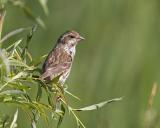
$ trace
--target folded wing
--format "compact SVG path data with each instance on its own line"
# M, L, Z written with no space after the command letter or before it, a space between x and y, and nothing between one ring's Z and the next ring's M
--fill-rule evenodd
M64 49L58 48L56 48L50 52L46 60L45 59L45 64L44 62L42 70L42 74L41 78L45 80L51 80L60 75L71 67L72 58Z

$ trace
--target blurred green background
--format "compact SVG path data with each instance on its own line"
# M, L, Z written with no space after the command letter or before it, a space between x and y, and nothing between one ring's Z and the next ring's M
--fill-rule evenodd
M46 29L41 28L39 27L32 40L29 48L35 59L47 53L51 50L60 34L68 30L74 29L87 39L83 43L79 44L70 77L67 82L70 91L82 99L83 100L77 102L75 99L69 98L68 101L73 107L81 107L100 102L104 100L122 96L124 97L122 101L111 104L97 111L87 112L82 112L78 114L82 121L83 121L87 128L158 128L160 125L158 116L160 116L159 110L160 102L160 91L158 91L154 99L152 109L148 115L146 115L148 105L148 101L153 83L160 83L160 0L87 0L48 0L49 16L45 15L40 6L35 0L27 0L26 3L33 11L35 15L40 16L46 24ZM16 28L23 27L32 26L33 22L29 20L21 10L15 7L8 6L4 27L4 34ZM76 128L76 121L67 113L62 124L62 128ZM24 114L21 111L18 121L19 125L18 128L26 128L30 127ZM38 128L45 128L44 124L40 123ZM12 38L11 43L17 38ZM153 123L153 127L149 125ZM50 125L52 128L54 124Z

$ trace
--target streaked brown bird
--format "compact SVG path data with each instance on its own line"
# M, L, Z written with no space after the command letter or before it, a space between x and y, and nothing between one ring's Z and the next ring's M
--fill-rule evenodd
M43 65L42 70L42 74L41 78L46 81L51 81L55 78L58 78L58 83L61 85L63 85L68 77L69 76L73 61L76 51L76 45L77 45L79 41L84 40L84 39L78 32L74 31L67 31L59 37L55 46L51 51L47 57Z

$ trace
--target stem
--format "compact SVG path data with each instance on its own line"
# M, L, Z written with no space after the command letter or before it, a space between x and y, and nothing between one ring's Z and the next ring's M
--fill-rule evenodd
M2 31L4 21L4 19L6 12L2 7L0 10L0 39L1 41ZM1 44L0 46L1 48Z
M75 113L71 107L69 109L71 113L72 113L75 118L77 122L77 126L81 125L83 128L87 128L85 126Z

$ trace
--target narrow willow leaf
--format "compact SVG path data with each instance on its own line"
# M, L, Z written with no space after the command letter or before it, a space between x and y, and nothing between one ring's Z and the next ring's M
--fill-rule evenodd
M33 111L32 109L33 121L35 124L36 125L40 117L40 115L37 110L34 109Z
M32 56L30 52L29 53L27 49L27 55L30 61L32 62L33 61Z
M35 17L31 10L27 7L26 6L22 6L24 7L21 7L24 12L28 18L32 20L37 22L41 27L46 28L45 24L44 23L41 18Z
M23 62L12 58L12 59L9 60L10 66L15 66L24 67L28 69L32 68L30 67Z
M38 23L41 27L45 28L45 25L43 21L42 20L42 19L35 17L33 13L30 8L29 9L23 1L20 1L10 0L11 4L13 4L13 5L18 7L23 10L23 11L28 18Z
M48 98L48 102L51 107L54 108L54 105L51 94L49 93L47 93Z
M12 82L8 84L8 87L10 87L17 90L26 90L30 89L32 85L28 85L24 83L24 84L20 82L23 82L23 80L19 80L19 83L16 82Z
M18 108L16 112L15 112L13 120L10 126L10 128L16 128L17 127L17 123L15 122L17 122L18 114Z
M65 92L73 97L78 100L82 100L81 99L73 94L66 90L65 91Z
M13 49L17 49L16 48L22 41L22 39L19 40L14 43L14 45Z
M16 95L27 94L25 92L18 90L7 90L5 91L4 91L0 93L0 97L7 95Z
M110 103L122 100L122 97L118 98L117 98L109 100L96 104L91 105L86 107L77 109L73 109L73 110L78 111L87 111L96 110L100 108L105 106Z
M6 128L6 125L9 124L9 116L7 115L5 115L1 121L2 122L2 126L0 126L0 128L3 127L1 128Z
M0 11L0 40L2 35L2 30L5 16L6 12L5 9L1 8ZM0 1L0 3L1 2L3 1ZM2 4L3 3L1 3L1 4Z
M16 49L16 48L22 41L22 39L21 39L17 41L16 41L13 46L12 50L11 57L13 56L15 52L17 52ZM16 54L17 54L17 53L16 53Z
M38 89L36 99L36 101L40 101L40 100L42 96L42 89L40 85L38 85Z
M60 100L56 99L55 108L55 112L60 114L62 111L61 110L61 106L62 104ZM57 99L57 96L56 97Z
M0 87L0 92L6 85L7 87L7 84L16 80L17 79L18 79L23 76L26 76L26 73L25 72L21 72L19 73L10 79L3 85Z
M37 102L32 102L32 105L35 107L33 109L37 110L38 113L36 114L38 114L44 119L46 124L48 125L48 117L45 112L45 110L46 110L49 108L48 107L46 108L46 105L43 105ZM49 107L50 110L52 109L50 109ZM34 121L35 121L35 120L34 119Z
M28 56L29 58L30 60L30 57L32 61L32 58L29 52L28 53L28 48L31 40L35 31L36 31L37 27L37 25L34 25L31 29L29 33L27 34L27 38L25 47L23 49L21 56L23 59L23 60L27 61L26 60L27 55L30 55Z
M11 49L14 49L12 48L16 45L14 44L18 42L21 40L23 39L21 39L19 40L14 43L10 45L6 48L7 51ZM20 47L19 46L19 48L20 48Z
M22 59L18 50L16 49L15 48L14 58L15 56L16 60L22 61Z
M76 114L75 115L74 109L69 106L68 105L69 113L71 112L75 118L77 123L77 127L81 128L79 127L83 126L81 127L86 128L82 121L80 120Z
M63 104L61 104L61 114L60 114L58 122L57 127L58 128L60 127L64 117L65 113L65 106L64 108Z
M27 74L28 73L21 71L23 72L20 72L10 79L8 82L12 82L16 80L17 79L21 78L23 76L24 78Z
M7 75L8 74L10 73L10 63L8 59L3 50L0 49L0 58L1 58L3 63L4 63Z
M6 100L2 103L8 103L12 104L10 103L18 105L24 109L25 108L26 109L27 108L31 110L31 111L36 110L41 117L44 118L44 119L46 123L47 125L48 123L48 117L45 112L45 110L48 110L48 107L50 111L53 109L49 108L49 106L43 105L37 102L34 102L26 101L23 99L13 99L15 100L9 99L11 100Z
M45 121L48 126L48 117L45 112L45 110L49 110L48 109L51 111L53 109L49 108L50 107L44 104L41 104L37 102L31 102L33 101L29 102L31 101L25 101L23 98L22 100L19 96L19 98L12 100L13 99L7 100L6 100L2 103L8 103L12 104L10 103L18 105L21 107L23 108L21 109L27 110L25 109L30 109L30 111L33 111L34 110L38 112L37 114L38 114L43 118L44 118ZM33 119L32 117L31 119Z
M33 120L32 119L31 127L33 128L37 128L36 125L35 121Z
M23 32L24 31L30 29L28 28L20 28L15 30L14 30L5 35L0 41L0 43L2 43L6 41L8 39L18 34Z
M26 107L26 108L30 108L32 111L32 109L36 109L35 105L31 102L27 101L23 98L21 97L22 98L18 97L15 99L14 98L14 102L11 98L9 99L8 97L8 100L4 100L4 103L8 103L12 104L10 103L18 105L23 108Z
M39 0L40 3L45 13L48 14L49 10L48 12L47 1L49 0Z
M52 107L46 104L45 104L38 102L34 102L41 108L43 108L43 110L52 110Z
M46 28L46 26L42 19L40 17L36 17L35 20L42 28Z
M31 40L33 36L33 35L37 29L37 25L34 25L27 36L27 40L26 45L25 47L28 48L29 44L29 43Z

